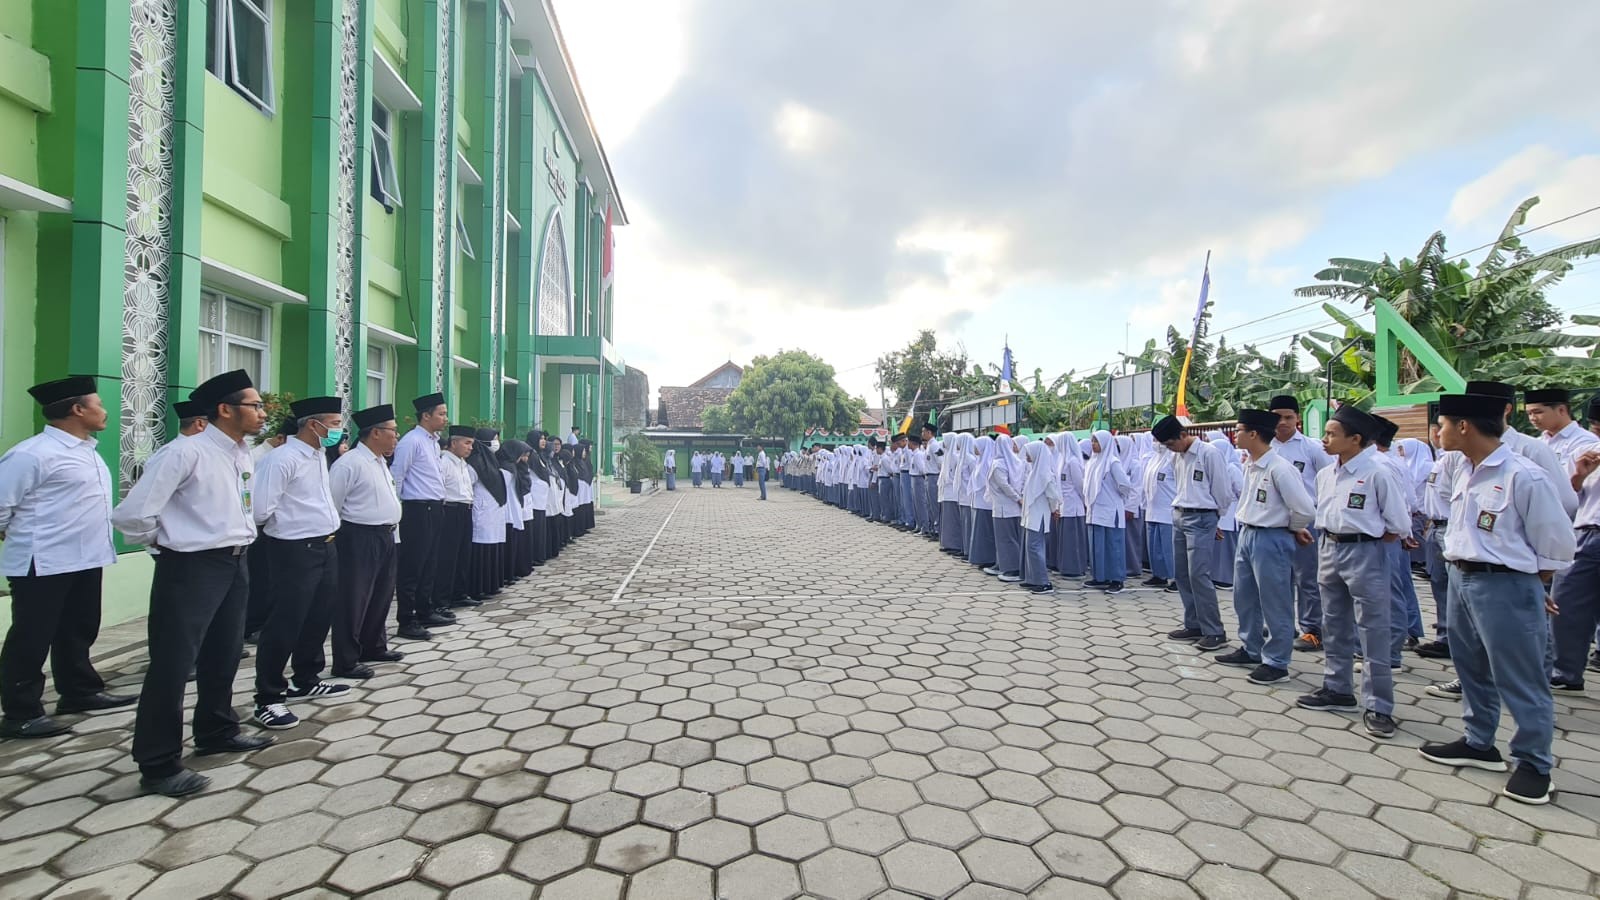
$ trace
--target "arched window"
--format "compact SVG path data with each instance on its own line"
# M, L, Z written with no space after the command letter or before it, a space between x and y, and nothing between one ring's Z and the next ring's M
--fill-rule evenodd
M558 209L552 216L547 227L540 263L537 333L541 335L568 335L572 333L572 298L561 214Z

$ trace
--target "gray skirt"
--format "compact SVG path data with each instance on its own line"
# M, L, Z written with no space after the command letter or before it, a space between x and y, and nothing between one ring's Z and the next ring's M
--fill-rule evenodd
M1050 537L1055 547L1055 570L1064 576L1077 577L1087 574L1089 566L1087 517L1079 516L1070 518L1064 517L1053 522Z

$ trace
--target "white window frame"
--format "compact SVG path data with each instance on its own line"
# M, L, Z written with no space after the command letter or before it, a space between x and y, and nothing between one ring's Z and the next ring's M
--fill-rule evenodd
M397 358L395 346L388 344L369 340L367 344L367 362L365 375L369 388L371 381L376 380L379 384L378 396L372 396L370 389L366 399L369 406L393 402L393 386L395 381L394 368ZM375 352L381 356L381 365L377 368L372 367L372 359Z
M371 173L369 193L391 213L402 205L402 201L394 157L393 125L397 114L375 96L372 101L371 124L372 147L371 151ZM384 124L380 125L380 112Z
M212 53L206 64L207 70L224 82L265 114L272 115L275 111L273 100L275 93L272 0L208 0L208 7L214 14L211 21L212 31L210 38ZM264 53L261 77L266 97L257 96L244 82L240 75L237 48L239 30L235 13L241 5L260 27L264 35Z
M218 357L212 360L212 370L214 374L228 371L227 352L230 345L237 345L261 351L261 370L255 378L257 390L264 392L270 390L271 370L271 360L272 306L253 302L213 288L202 287L202 311L206 296L215 297L221 305L222 321L220 330L206 327L202 322L199 330L202 335L213 335L218 338L217 347ZM227 309L229 303L235 303L261 312L263 316L263 333L267 339L259 341L230 334L227 329Z
M463 216L458 208L455 218L455 230L458 246L458 252L466 256L470 259L476 260L476 254L467 231L466 225Z

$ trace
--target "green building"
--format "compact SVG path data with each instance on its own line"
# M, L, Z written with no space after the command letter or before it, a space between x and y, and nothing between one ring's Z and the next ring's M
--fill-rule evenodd
M215 372L245 367L266 393L344 396L352 409L393 401L405 420L412 396L443 389L456 422L500 422L511 435L536 427L563 434L574 424L609 449L613 383L625 370L611 343L610 230L627 218L548 0L9 0L0 3L0 309L4 332L0 372L0 449L42 426L25 386L69 373L97 375L112 422L100 445L124 492L176 425L169 405ZM107 621L143 614L148 566L140 554L125 554L108 576Z

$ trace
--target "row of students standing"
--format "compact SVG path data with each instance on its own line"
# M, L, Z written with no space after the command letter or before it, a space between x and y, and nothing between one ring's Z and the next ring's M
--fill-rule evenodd
M250 752L272 744L270 736L245 734L231 698L249 617L258 633L253 721L265 729L282 730L299 724L289 702L349 693L349 681L373 677L371 665L399 661L404 654L388 649L387 612L396 595L397 570L411 573L405 609L427 608L430 625L454 622L448 607L472 605L530 569L592 526L592 473L583 444L558 450L540 434L496 448L497 435L455 427L440 446L447 418L442 395L417 398L419 427L400 440L393 407L381 405L353 413L357 442L350 446L340 399L318 396L294 402L286 426L253 453L246 440L262 431L266 406L243 370L212 377L177 406L181 433L147 460L137 483L114 509L110 475L95 450L94 436L108 421L93 378L71 377L30 388L50 425L0 458L0 537L5 539L3 567L13 586L13 622L0 655L0 737L35 738L66 734L72 726L44 713L42 666L50 655L58 692L57 717L136 704L133 751L144 791L180 797L204 789L209 780L182 765L185 682L197 682L191 726L196 756ZM116 561L112 527L155 557L147 626L150 663L138 696L110 694L87 656L99 629L101 570ZM472 545L514 545L514 551L452 553L462 523L479 524L485 512L500 516L495 534L472 528ZM477 497L473 479L487 482L488 468L467 465L480 439L494 462L492 473L507 497ZM254 571L270 572L262 600L248 600ZM323 679L330 635L335 682ZM529 539L552 516L545 541ZM424 589L414 573L431 573Z

